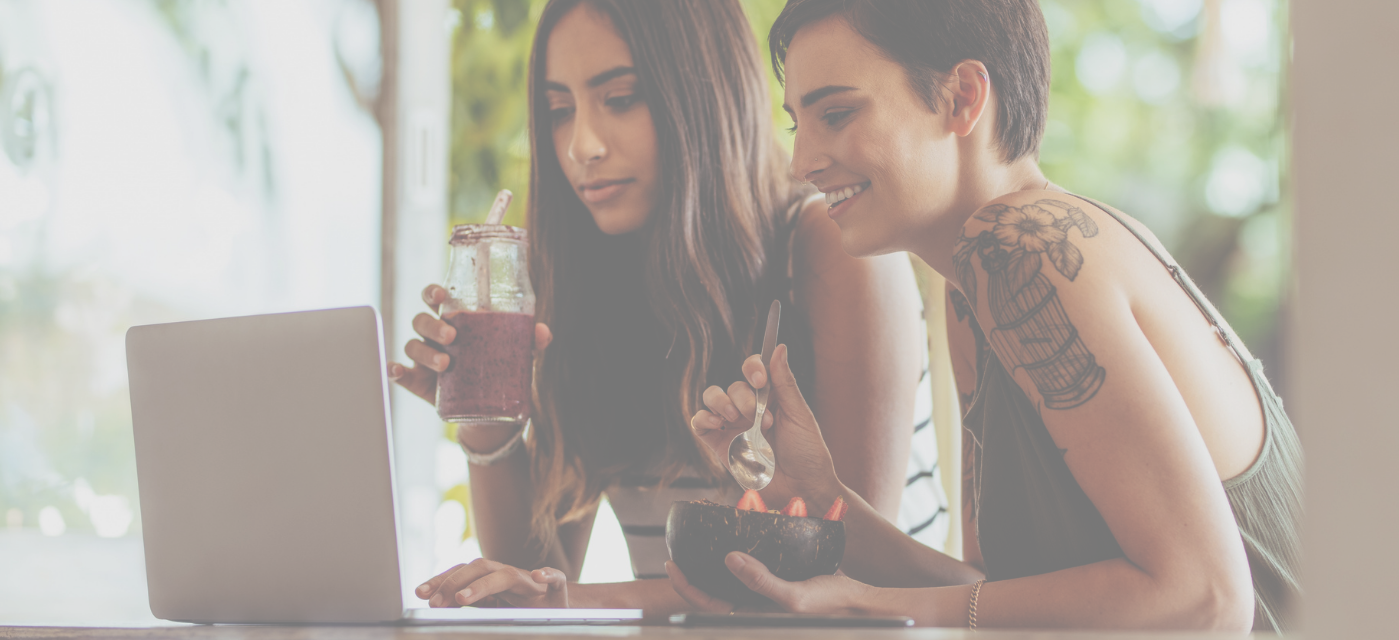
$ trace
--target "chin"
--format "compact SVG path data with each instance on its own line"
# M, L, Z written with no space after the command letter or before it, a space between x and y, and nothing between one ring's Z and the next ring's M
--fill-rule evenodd
M844 252L853 257L862 258L883 255L900 251L894 245L893 238L884 237L884 234L874 233L874 229L861 228L857 227L851 228L841 227L841 245Z
M645 213L613 210L609 211L590 211L593 218L599 229L605 234L614 236L625 235L638 230L643 227L648 217Z

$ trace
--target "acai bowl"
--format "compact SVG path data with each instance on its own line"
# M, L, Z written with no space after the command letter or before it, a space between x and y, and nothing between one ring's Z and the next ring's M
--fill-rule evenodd
M788 581L798 581L835 573L843 557L845 542L844 516L846 505L839 497L824 516L808 517L805 502L795 497L782 511L768 511L755 491L747 491L736 507L705 501L680 501L673 503L666 523L666 541L670 556L691 585L711 596L734 604L761 606L771 601L744 586L725 565L724 558L732 551L742 551L765 565L775 576Z

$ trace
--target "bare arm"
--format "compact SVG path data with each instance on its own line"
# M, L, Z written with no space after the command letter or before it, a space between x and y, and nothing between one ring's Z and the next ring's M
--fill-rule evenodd
M491 466L471 465L470 486L476 530L485 558L527 570L548 566L561 570L569 580L577 580L592 528L593 516L560 526L554 543L547 550L532 538L530 525L533 490L526 450L522 446L508 457ZM437 374L447 368L450 357L437 346L455 340L456 329L432 314L422 313L414 318L413 327L422 338L409 341L404 351L415 363L411 369L395 362L389 366L390 378L431 404L435 400ZM457 434L458 440L469 449L479 452L496 451L516 435L519 427L460 425ZM423 290L424 301L434 313L448 297L447 291L439 285L430 285ZM543 351L553 338L547 327L541 324L536 326L536 350Z
M1251 577L1236 525L1208 449L1168 371L1135 320L1131 285L1111 265L1112 248L1094 240L1100 220L1063 198L1037 201L1018 196L985 207L966 227L959 266L960 287L976 305L978 322L985 332L997 331L990 344L1038 409L1074 477L1102 515L1126 556L1036 576L985 584L978 599L979 626L1250 629L1253 609ZM1042 307L1068 319L1067 342L1039 351L1037 336L1001 328L1020 310L1007 307L1010 296L989 294L989 290L1023 292L1035 289L1055 292ZM945 624L956 619L956 603L967 603L967 588L897 592L876 590L868 594L872 602L912 612L924 622ZM1057 367L1066 374L1055 379L1028 374L1024 363L1036 363L1039 371Z
M1044 574L984 584L978 597L977 620L982 627L1183 628L1247 631L1252 625L1253 595L1247 558L1222 485L1203 438L1172 378L1134 317L1133 285L1111 243L1090 241L1099 228L1096 216L1062 202L1035 201L1043 195L1020 193L990 204L968 223L957 256L957 278L996 354L1037 408L1073 476L1100 513L1125 556ZM777 579L757 563L735 551L726 563L745 584L792 611L854 611L911 615L922 625L965 626L971 586L900 589L870 587L843 576L823 576L795 584ZM852 506L858 520L847 527L852 546L863 570L880 569L896 554L918 563L934 556L908 549ZM798 403L785 388L784 361L774 357L773 378L784 411ZM815 446L801 419L774 425L797 439L790 446ZM1048 324L1025 318L1043 312L1054 316Z
M815 388L808 393L840 479L888 520L896 520L903 490L912 433L915 395L927 346L920 331L916 281L907 256L901 253L871 258L852 258L841 249L839 228L827 217L824 203L817 201L803 209L797 251L797 302L810 318L815 364Z

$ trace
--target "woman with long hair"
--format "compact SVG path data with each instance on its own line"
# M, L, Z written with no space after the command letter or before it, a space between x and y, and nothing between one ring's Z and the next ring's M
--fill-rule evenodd
M688 425L707 387L738 375L744 358L759 350L765 313L774 298L783 301L782 335L789 343L806 345L792 367L814 395L838 470L881 516L935 546L945 537L947 518L936 472L936 446L929 420L926 338L912 266L903 254L857 261L844 253L823 202L788 173L788 159L773 135L766 74L756 41L738 1L552 0L542 12L528 71L532 168L528 210L531 273L537 299L536 405L524 447L517 427L461 425L457 436L469 455L474 518L485 559L444 572L417 590L433 606L458 606L496 599L517 606L585 605L645 608L654 614L686 606L665 580L664 516L673 500L736 500L737 486L724 470L725 456L712 457L699 446ZM600 496L606 495L624 529L637 582L576 586ZM446 369L448 356L433 345L452 341L453 328L426 312L413 322L422 338L406 345L415 366L391 365L391 377L431 402L437 372ZM779 507L794 494L776 486L762 496ZM433 309L446 298L443 288L431 285L423 294Z
M964 419L964 559L959 561L915 543L882 521L832 470L820 418L809 409L793 367L802 346L778 347L767 370L754 358L744 364L747 383L711 393L692 423L710 448L724 447L753 407L753 388L772 382L778 482L802 486L818 505L842 496L849 504L844 574L788 584L746 554L730 553L725 563L746 585L791 610L909 615L922 624L942 626L1174 628L1287 630L1298 589L1301 454L1296 433L1255 358L1149 231L1121 212L1053 185L1042 175L1036 156L1048 109L1049 51L1045 20L1035 0L790 0L769 35L774 66L785 72L785 107L797 126L792 172L826 192L858 185L860 192L830 210L852 255L913 251L949 281L949 330L959 391L970 399ZM706 610L733 608L694 589L668 564L678 591Z

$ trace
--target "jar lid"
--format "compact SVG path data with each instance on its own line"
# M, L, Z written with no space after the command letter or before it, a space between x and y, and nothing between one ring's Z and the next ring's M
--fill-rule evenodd
M449 243L458 244L486 239L497 239L512 240L524 243L527 237L527 232L524 228L506 225L475 224L454 225Z

